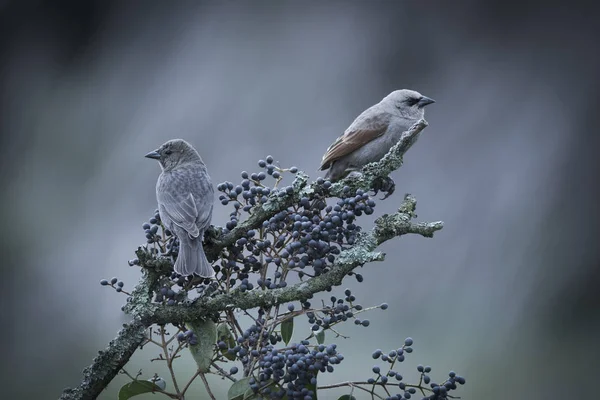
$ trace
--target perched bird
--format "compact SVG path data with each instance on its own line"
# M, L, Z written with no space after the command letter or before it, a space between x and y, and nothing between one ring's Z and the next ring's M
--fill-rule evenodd
M214 190L206 167L197 151L188 143L181 139L173 139L163 144L156 150L149 153L144 157L158 160L162 170L157 182L156 191L159 213L163 223L179 240L179 251L174 267L175 272L185 276L195 274L201 277L214 277L214 271L207 259L202 246L203 234L210 224L212 215L214 198Z
M424 107L436 101L411 90L403 89L391 92L378 103L361 113L346 130L343 135L337 138L327 150L322 159L320 170L329 169L325 178L333 182L345 177L348 173L359 170L368 163L379 161L400 138L403 132L408 130L411 126L424 116Z

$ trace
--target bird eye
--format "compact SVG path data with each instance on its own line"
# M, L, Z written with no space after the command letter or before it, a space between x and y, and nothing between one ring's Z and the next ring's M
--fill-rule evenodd
M410 106L413 106L419 102L419 99L415 98L408 98L408 99L404 101Z
M169 155L173 152L169 149L167 149L166 151L165 149L165 154L168 155Z

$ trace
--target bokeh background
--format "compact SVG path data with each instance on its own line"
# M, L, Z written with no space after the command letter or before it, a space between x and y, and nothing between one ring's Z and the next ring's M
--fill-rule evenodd
M460 394L465 399L504 399L591 398L599 371L600 240L598 176L600 63L596 9L581 3L474 1L285 2L13 1L0 1L1 249L2 397L17 399L57 399L63 387L77 385L82 370L128 318L119 310L126 298L98 285L100 279L118 276L131 289L140 273L126 264L144 238L141 226L155 210L154 186L160 167L142 156L169 138L181 137L193 142L208 166L214 183L239 179L240 170L256 170L256 161L270 153L285 166L296 165L316 178L321 154L358 114L396 88L413 88L438 101L427 109L428 128L406 156L404 168L394 173L398 193L378 206L376 215L394 211L405 191L417 196L420 220L445 220L446 226L433 240L408 236L384 245L386 262L364 266L362 286L350 277L346 282L364 306L388 302L390 310L371 312L369 329L348 324L343 330L352 339L336 341L347 360L320 384L369 377L373 349L391 350L407 336L415 338L415 351L399 371L410 377L416 363L431 364L438 381L452 368L468 378ZM150 350L136 354L127 369L165 375L164 367L148 361L158 353ZM119 376L100 398L113 399L125 379ZM177 371L184 377L193 374L192 361L182 359ZM217 205L213 222L223 225L228 209ZM227 382L212 380L218 398L225 398ZM192 388L192 398L204 398L200 382ZM323 392L323 400L343 392Z

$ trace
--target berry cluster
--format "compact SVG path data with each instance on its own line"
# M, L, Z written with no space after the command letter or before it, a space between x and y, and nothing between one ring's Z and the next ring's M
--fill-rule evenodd
M262 308L258 310L258 317L250 327L244 331L243 335L237 338L234 347L229 347L226 340L219 340L217 343L218 348L228 354L241 360L245 367L249 365L253 358L259 357L260 353L257 349L264 349L279 343L282 339L280 335L276 333L271 333L266 324L267 322L264 317L265 312Z
M431 381L431 378L427 374L431 371L431 367L419 365L416 370L421 373L420 382L430 385L432 394L429 396L424 398L423 400L447 400L449 391L457 389L457 383L463 386L466 382L464 377L457 375L454 371L450 371L448 375L449 377L447 380L440 384Z
M235 186L230 182L225 182L218 185L217 189L225 194L220 195L219 199L223 205L227 205L232 201L235 209L232 213L231 218L239 216L241 210L245 212L249 212L253 206L259 203L265 203L272 189L263 184L268 175L272 176L276 181L274 187L282 180L282 173L289 172L293 174L298 173L298 168L294 167L283 169L275 165L273 157L269 155L265 160L258 160L258 166L265 170L257 173L249 173L244 170L241 174L242 180L241 184ZM295 190L290 185L277 192L282 194L286 193L291 194ZM235 225L230 226L226 229L232 229Z
M171 231L167 229L162 225L160 215L158 210L155 210L154 215L146 222L142 225L142 229L144 230L147 243L146 250L155 257L159 255L172 255L174 260L177 258L179 247L179 240L173 235ZM128 261L129 266L140 265L140 261L137 257Z
M198 344L198 340L196 335L195 334L192 330L188 330L184 332L179 332L177 335L177 339L179 343L183 343L191 345L196 345Z
M182 300L185 296L185 292L181 291L175 291L170 287L166 286L162 286L156 293L154 300L156 302L163 303L163 302L170 306L174 305Z
M382 350L378 349L374 352L373 352L372 356L375 360L381 358L381 360L389 363L402 362L405 360L405 353L412 353L413 350L411 346L413 345L413 339L409 337L405 339L403 347L396 349L398 350L393 350L388 353L383 353Z
M339 364L344 358L342 354L338 353L335 344L310 346L308 341L303 341L299 344L292 344L284 350L270 349L266 348L260 351L260 357L258 374L250 379L250 388L255 392L272 399L282 399L285 395L289 399L311 399L316 398L316 376L318 372L334 372L334 365Z
M362 320L357 318L355 314L366 310L359 304L352 304L356 299L349 288L344 291L345 297L339 299L334 296L330 297L331 305L325 305L321 310L311 310L311 303L307 301L303 302L302 306L305 311L308 319L308 323L312 326L312 331L318 331L321 329L327 329L338 323L347 321L350 318L354 318L354 324L366 327L370 326L370 321L366 319ZM384 310L389 307L385 303L378 307ZM291 308L290 311L293 311L293 305L290 304Z
M158 210L155 210L154 216L150 218L148 222L144 223L142 227L144 230L146 235L147 243L151 244L154 243L159 242L160 238L158 232L161 227L161 220L160 215Z
M230 288L239 282L242 290L249 290L248 279L251 272L262 272L262 278L257 281L258 286L265 289L285 288L287 275L292 271L301 278L305 276L318 276L328 271L338 254L347 246L355 243L360 228L356 223L356 218L364 214L368 215L373 213L375 202L368 194L361 190L354 192L348 187L344 188L344 198L338 200L335 205L328 205L326 200L331 183L320 178L316 182L320 189L300 197L292 206L272 216L256 229L250 229L239 238L235 244L226 249L219 265L215 266L215 270L221 273L219 280L228 281ZM284 172L297 172L297 168L282 169L273 164L273 159L271 156L259 161L259 167L264 168L266 172L250 173L243 171L241 184L235 185L231 182L224 182L218 185L217 189L222 192L220 199L223 205L233 204L234 209L230 214L230 218L222 232L226 233L238 226L242 212L251 213L254 206L268 201L269 196L285 196L294 194L293 186L277 187ZM268 175L276 179L274 187L270 188L263 184ZM274 267L274 275L267 278L264 272L270 267Z
M408 400L415 394L417 389L430 392L432 394L423 398L423 400L444 400L448 398L448 392L457 388L457 383L461 384L465 384L465 379L452 371L449 374L449 379L441 384L431 382L431 378L427 374L431 372L431 366L426 366L418 365L417 370L420 374L420 382L416 385L409 385L404 383L402 375L392 369L396 362L404 362L406 353L412 353L413 339L409 337L405 339L404 345L396 350L385 353L378 349L371 355L375 359L380 359L390 364L389 369L386 373L382 373L382 370L377 364L371 369L376 376L368 379L366 383L374 385L382 385L387 387L389 391L392 386L397 386L403 393L394 395L386 398L386 400ZM429 385L431 389L423 387L422 384ZM394 381L390 380L394 377Z
M123 281L119 281L118 278L114 277L109 281L106 279L102 279L99 283L103 286L110 286L115 289L116 292L121 292L123 291L124 283Z

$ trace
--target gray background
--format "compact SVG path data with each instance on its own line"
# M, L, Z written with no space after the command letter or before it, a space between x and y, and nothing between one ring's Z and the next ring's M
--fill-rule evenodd
M385 244L386 262L364 266L365 284L346 281L364 306L389 302L389 311L372 311L368 330L349 324L342 330L353 338L336 341L346 358L334 375L322 377L321 384L369 377L373 349L391 350L407 336L415 338L415 352L399 370L410 377L416 363L431 364L437 381L452 367L468 378L460 395L465 399L508 399L582 398L590 394L598 374L599 240L597 175L599 62L592 9L570 2L568 7L505 2L222 2L0 1L0 83L2 267L2 393L9 398L56 399L64 386L77 384L82 370L127 319L119 310L126 298L98 285L99 279L117 276L131 289L140 273L126 264L136 246L144 241L141 225L155 209L154 186L160 168L142 156L169 138L181 137L193 142L208 166L214 183L239 179L239 170L256 170L256 160L272 153L284 166L296 165L316 178L321 154L358 114L396 88L412 88L438 101L427 109L428 128L406 156L404 168L394 173L398 193L377 207L376 215L393 211L406 191L416 196L421 220L444 220L447 226L432 240L410 236ZM163 366L147 361L158 354L151 348L135 355L128 370L165 374ZM123 378L119 377L100 398L114 399ZM177 371L183 377L193 374L191 360L182 360ZM213 222L223 225L229 210L218 205ZM228 383L213 378L217 396L223 398ZM333 398L342 393L329 391L319 398ZM203 393L200 383L192 388L195 397Z

